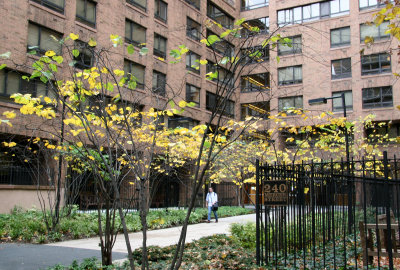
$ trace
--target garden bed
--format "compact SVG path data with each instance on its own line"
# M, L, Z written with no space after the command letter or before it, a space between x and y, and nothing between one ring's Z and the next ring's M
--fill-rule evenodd
M43 221L43 213L38 210L33 210L23 211L19 209L15 209L11 214L0 214L0 242L14 242L43 243L54 242L75 239L94 237L98 235L97 213L81 213L74 211L67 217L63 218L55 232L48 232ZM148 228L151 230L178 226L182 224L186 215L186 210L183 209L179 210L160 210L150 211L147 218ZM239 207L220 207L218 213L220 217L234 216L253 213L252 210ZM138 212L133 212L126 215L127 228L129 232L136 232L141 231L141 226ZM203 222L207 216L207 209L203 208L197 208L192 213L189 220L190 224ZM119 232L122 232L119 219L117 216L117 227Z

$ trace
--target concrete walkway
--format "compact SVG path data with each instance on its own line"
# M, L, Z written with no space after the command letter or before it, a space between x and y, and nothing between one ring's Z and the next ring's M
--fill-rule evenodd
M231 223L238 223L255 222L255 214L249 214L251 215L246 215L224 218L220 218L218 223L215 223L213 219L211 223L204 223L189 225L186 240L187 243L205 236L209 236L215 234L229 234L229 228ZM170 228L148 231L148 236L147 245L157 245L162 247L172 245L178 242L182 226ZM98 238L90 238L88 239L84 239L59 242L46 245L47 246L77 248L95 250L100 250ZM131 242L132 249L140 248L142 244L142 233L140 232L128 234ZM118 235L113 251L120 253L122 252L127 253L125 241L123 235Z

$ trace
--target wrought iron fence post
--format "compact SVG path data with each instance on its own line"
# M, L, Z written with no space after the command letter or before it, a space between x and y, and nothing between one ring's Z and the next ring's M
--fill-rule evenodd
M386 196L385 195L386 205L386 214L387 230L386 239L385 239L387 244L386 248L388 253L389 261L389 270L393 270L393 260L392 243L392 239L391 232L392 234L391 223L391 215L390 211L391 201L391 194L388 181L389 181L388 160L387 155L387 151L383 151L384 160L383 158L384 168L384 181L385 181L384 185Z
M257 158L256 163L256 199L255 197L256 209L256 261L257 265L260 265L260 222L259 218L260 218L259 199L259 181L260 183L259 174L259 161Z

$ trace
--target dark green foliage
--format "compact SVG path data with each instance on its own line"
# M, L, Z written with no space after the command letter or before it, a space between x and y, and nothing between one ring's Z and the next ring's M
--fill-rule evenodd
M70 239L77 239L98 236L98 222L97 213L81 213L74 209L68 217L62 218L56 230L52 232L48 232L43 221L43 213L38 210L33 210L23 211L20 209L14 209L11 214L0 214L0 237L1 241L19 241L37 243L43 243L59 241ZM150 211L147 218L149 229L155 229L166 228L182 224L186 215L186 210L183 209L179 210L164 210ZM253 211L239 207L220 207L218 213L220 217L248 214ZM128 231L132 232L141 231L141 226L140 219L138 213L127 213L126 219ZM207 209L203 208L198 208L190 215L189 224L198 223L207 218ZM116 226L121 233L120 220L118 216L116 219Z

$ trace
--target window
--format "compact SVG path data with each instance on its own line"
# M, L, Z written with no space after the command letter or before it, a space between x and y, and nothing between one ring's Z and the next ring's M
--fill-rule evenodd
M392 107L393 105L392 89L390 85L385 87L378 87L368 88L362 89L363 109L377 108L384 107Z
M377 143L390 142L390 139L394 139L400 136L400 123L377 122L376 122L375 121L372 125L367 127L366 130L366 135L370 143ZM386 139L383 138L385 137Z
M278 55L285 55L301 53L302 51L302 40L301 36L295 36L293 37L289 37L291 40L291 42L282 44L280 43L278 43Z
M127 43L131 43L137 46L141 44L147 43L146 42L146 28L134 22L127 19L125 25L125 40Z
M331 61L331 78L334 79L348 78L352 76L351 69L351 58L347 58L343 59L335 60Z
M260 18L247 21L242 24L243 30L242 28L241 33L242 37L247 37L248 35L255 34L267 34L269 31L269 17L263 17L265 18Z
M388 21L384 21L378 26L371 24L372 25L364 24L360 25L360 30L361 42L363 43L367 37L373 38L375 40L379 40L386 39L390 38L390 34L385 34L385 32L388 28L389 23Z
M234 57L235 55L235 51L234 53L235 48L234 45L223 39L220 41L218 41L212 44L211 47L212 48L218 53L222 54L224 56L230 57ZM207 37L213 35L220 36L213 32L207 29Z
M220 96L210 92L206 92L206 109L210 111L218 110L217 111L218 113L222 113L221 112L225 115L229 117L234 117L234 110L235 104L234 102L230 100L226 100L225 104L223 104L224 98Z
M254 9L266 6L270 5L269 4L269 0L241 0L241 11Z
M242 58L243 64L249 64L262 62L268 60L269 60L269 45L268 45L263 48L262 46L251 47L243 49L241 49Z
M147 0L126 0L126 2L135 6L145 11L146 11L147 7Z
M229 29L233 27L234 21L234 19L215 5L210 2L208 2L207 5L207 16L223 26L224 27Z
M200 10L200 0L185 0L186 2L193 6L197 9Z
M28 51L36 51L39 55L44 55L45 51L52 50L58 55L62 55L62 49L61 44L52 37L53 35L56 39L61 40L63 35L42 26L29 22L28 29L28 44L27 42Z
M96 3L92 1L88 0L77 0L76 3L76 19L81 22L86 24L94 28L96 25Z
M94 60L94 56L92 48L86 43L81 41L75 41L75 50L79 50L79 55L75 57L74 55L74 66L79 69L88 69L92 67L93 65Z
M382 7L386 6L385 1L375 0L359 0L359 6L360 10L363 9L368 9L373 8Z
M161 96L165 96L166 92L166 75L162 73L155 71L153 71L152 90L155 93Z
M166 57L167 45L167 39L155 33L154 36L154 47L153 54L159 57L165 58Z
M38 80L31 80L29 81L22 79L22 76L25 75L29 77L30 75L26 74L22 74L8 69L0 70L0 96L7 98L14 94L18 93L25 94L32 94L33 97L46 96L53 98L54 94L50 90L49 84L45 84Z
M379 74L384 73L391 72L391 62L390 55L386 53L381 53L379 54L365 55L361 57L361 75L366 75Z
M206 72L208 73L212 72L213 73L217 71L218 71L218 77L214 79L213 80L213 81L217 81L222 84L226 84L228 86L233 86L235 78L232 72L216 64L209 60L208 61L206 68Z
M350 45L350 27L344 27L342 28L332 29L330 33L331 43L331 48L336 47Z
M298 7L291 8L278 11L278 25L281 26L292 24L297 24L315 20L318 20L322 18L340 16L349 13L349 4L350 0L330 0Z
M279 68L278 71L278 84L281 85L288 85L293 84L302 83L302 66L290 66L292 67Z
M286 110L302 109L303 107L303 97L301 96L292 96L294 97L290 97L278 98L278 108L279 112L288 111Z
M331 93L333 97L341 96L343 92L345 96L345 101L346 111L350 111L353 110L353 102L352 91L350 90L346 91L343 91ZM342 99L340 98L334 98L336 99L332 99L332 108L334 112L338 112L343 111L343 106Z
M270 111L270 103L268 102L257 102L255 103L241 104L241 120L245 120L248 117L254 117L261 118L265 119L268 118Z
M253 92L269 90L270 88L270 78L269 73L261 73L259 74L255 74L244 76L241 77L241 91L244 92Z
M200 73L199 64L200 59L200 55L197 54L191 51L189 51L186 55L186 69L198 74Z
M195 21L188 17L187 18L187 30L186 32L187 36L195 40L200 41L201 37L201 25Z
M145 67L141 65L128 60L124 60L124 71L127 76L130 75L134 76L133 77L133 80L135 80L137 84L137 88L142 89L144 89L145 71Z
M64 0L33 0L33 1L38 3L46 7L61 13L64 13L64 7L65 5Z
M162 21L166 22L167 20L167 10L168 6L167 3L164 2L160 0L155 0L155 12L154 14L156 18Z
M193 102L197 104L197 107L199 107L200 101L200 88L199 88L195 86L190 84L186 84L186 101L189 102Z
M193 119L189 117L176 116L174 117L169 117L168 120L168 127L169 129L182 128L191 129L196 126L199 125L199 121Z

